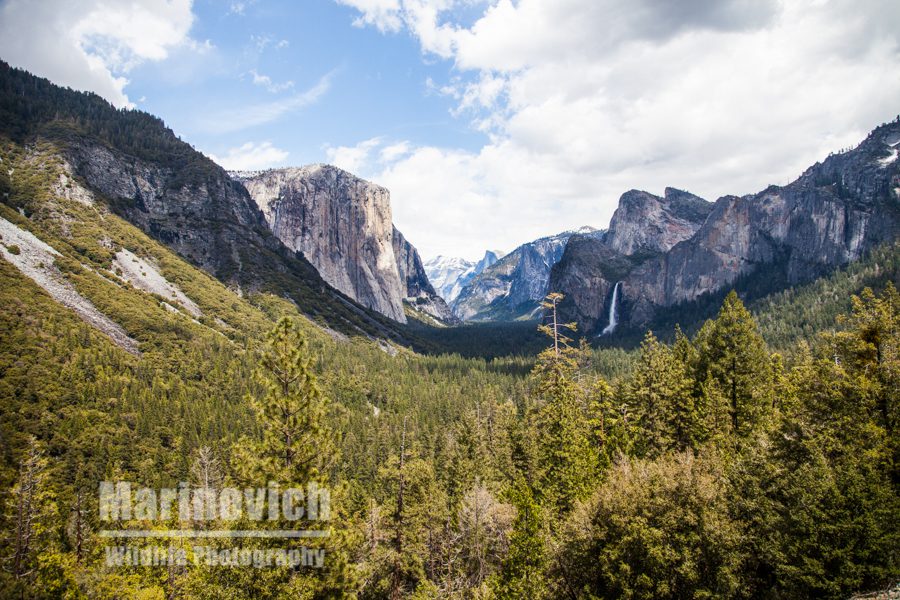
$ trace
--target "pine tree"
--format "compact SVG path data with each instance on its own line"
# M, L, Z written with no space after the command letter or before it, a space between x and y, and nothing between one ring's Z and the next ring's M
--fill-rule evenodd
M380 534L386 543L377 545L371 557L375 572L369 579L367 593L376 597L399 598L406 597L428 578L427 566L433 562L436 549L435 539L446 522L446 500L437 483L433 463L420 457L404 423L398 454L391 456L379 470L377 484L383 496L382 504L385 515L384 531Z
M540 326L541 331L553 339L553 345L539 355L531 376L534 409L531 415L531 430L536 442L536 486L543 506L555 515L560 515L570 509L576 500L585 496L597 474L598 466L597 447L591 443L591 425L587 395L578 380L578 363L584 351L570 346L571 340L560 333L562 327L574 330L575 324L560 325L556 315L556 307L563 294L549 294L545 304L552 313L551 326Z
M560 323L558 313L558 306L565 296L559 292L554 292L547 295L541 303L541 307L550 314L545 316L549 319L549 323L539 325L538 329L553 340L553 352L556 357L560 357L563 350L568 347L572 340L563 334L562 330L567 329L574 332L577 328L577 324L573 322L567 323Z
M241 438L232 448L232 467L239 484L257 487L276 485L282 490L297 488L308 490L307 485L328 483L328 468L334 459L334 450L326 417L326 403L312 370L307 341L292 319L284 317L268 334L252 377L259 389L259 394L247 394L247 402L254 408L262 439ZM339 508L328 490L327 516L303 514L303 521L279 519L269 526L296 529L304 526L319 529L335 524L324 544L326 554L340 560L326 561L325 569L298 571L284 567L258 570L209 570L205 576L196 575L187 585L204 585L215 591L207 593L222 596L238 593L249 596L263 595L263 590L274 595L290 593L299 597L310 597L315 594L326 594L330 586L342 578L344 549L341 545L345 536L340 529ZM201 485L213 483L218 477L212 453L200 452L193 473ZM259 524L245 520L237 523L243 528L253 528ZM271 540L263 539L256 543L262 546L270 544Z
M590 386L588 392L589 401L588 423L592 436L592 443L597 448L598 456L598 471L602 473L611 463L617 454L624 451L629 445L628 436L623 430L616 406L616 400L612 388L604 378L598 376Z
M693 447L698 436L699 417L695 410L691 392L692 382L684 365L667 346L659 342L652 332L647 332L641 347L640 359L626 387L626 400L638 413L643 443L639 453L654 456L667 450Z
M724 424L732 435L741 436L753 430L770 408L771 381L768 356L765 343L758 331L755 321L735 292L731 291L726 298L716 319L706 324L698 334L696 344L699 353L698 376L707 388L707 406L714 422L720 427ZM727 419L722 419L720 413L726 411ZM710 383L715 389L709 389Z
M553 347L540 355L532 374L534 387L532 393L536 402L536 408L532 416L532 434L536 441L537 488L542 504L551 514L560 515L569 510L576 501L587 494L598 472L598 449L591 441L592 435L586 394L576 380L576 351L565 347L557 356Z
M530 487L521 478L507 493L507 498L517 511L510 539L509 550L503 562L493 587L498 600L518 600L524 598L538 600L543 597L546 589L544 578L544 570L546 559L542 533L543 523L541 506L536 502Z
M47 460L41 444L31 436L20 466L18 479L11 491L9 502L9 520L12 528L8 533L7 545L10 549L10 555L5 557L4 568L17 581L30 578L38 567L37 557L47 544L50 524L50 517L53 509L47 482Z
M253 378L263 391L262 395L249 395L247 400L255 408L263 439L259 442L246 441L239 445L238 469L244 471L249 467L255 471L253 479L304 485L313 480L322 480L327 477L327 467L334 459L334 450L325 418L326 404L310 365L311 358L306 354L307 341L292 320L286 317L281 319L269 335Z
M895 433L898 416L897 391L900 387L900 321L900 294L890 281L881 296L877 297L870 288L865 288L859 296L852 296L852 312L838 320L847 329L835 335L833 339L837 354L851 372L867 379L873 386L873 394L882 425L890 437Z

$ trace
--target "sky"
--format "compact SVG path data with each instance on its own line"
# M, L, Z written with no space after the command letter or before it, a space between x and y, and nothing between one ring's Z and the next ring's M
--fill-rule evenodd
M586 225L606 227L622 192L637 188L661 195L668 185L714 200L725 194L743 195L790 182L817 160L861 141L872 128L900 114L900 2L893 0L341 0L0 0L0 58L60 84L97 93L116 105L159 115L180 137L227 168L251 170L323 162L334 164L390 189L394 222L425 258L440 254L476 259L488 248L508 250L535 238Z

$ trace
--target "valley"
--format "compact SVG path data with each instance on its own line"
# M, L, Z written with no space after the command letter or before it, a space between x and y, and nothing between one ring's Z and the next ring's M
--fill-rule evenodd
M73 91L0 62L0 481L6 509L0 516L0 596L43 598L846 598L900 582L898 395L900 388L900 165L896 159L900 120L879 125L855 148L822 159L788 185L712 202L670 187L660 196L634 189L623 194L606 230L585 226L523 243L507 253L488 249L479 262L444 256L426 260L394 223L389 189L328 164L229 172L174 134L161 120L139 110L117 109L96 95ZM275 489L266 506L311 482L329 491L328 523L273 508L265 520L202 515L202 493ZM304 551L321 558L320 568L213 566L188 560L207 536L215 553L239 536L250 553L280 550L271 532L306 532ZM133 514L112 525L101 518L97 487L109 481L135 482L135 490L188 490L183 514ZM150 552L157 535L186 557L184 564L139 568L105 563L107 542L130 536Z

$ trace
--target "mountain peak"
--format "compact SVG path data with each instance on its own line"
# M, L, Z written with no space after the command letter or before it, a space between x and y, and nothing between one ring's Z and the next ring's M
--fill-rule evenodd
M630 190L622 195L618 207L612 217L606 239L607 246L626 256L644 252L665 252L679 242L690 238L699 228L711 210L713 205L694 195L678 189L667 187L663 198L645 191L637 190Z
M502 255L502 252L486 250L482 259L476 262L457 257L451 257L439 255L424 262L424 267L429 279L437 292L446 302L451 303L455 301L465 286L477 276L497 262Z
M606 316L613 286L621 281L621 303L627 320L634 324L650 321L658 311L740 283L742 277L759 277L763 287L785 281L791 284L805 282L855 260L879 244L895 242L900 234L900 219L895 208L900 198L900 120L877 127L856 147L830 156L806 170L796 181L784 186L770 186L756 194L722 196L713 204L682 190L667 187L663 198L635 189L623 194L604 239L575 248L571 243L561 264L555 269L551 289L567 295L564 318L577 320L581 329L595 332Z

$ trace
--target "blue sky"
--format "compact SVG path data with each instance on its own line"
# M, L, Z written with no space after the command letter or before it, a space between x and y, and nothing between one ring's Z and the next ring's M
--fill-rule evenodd
M173 129L200 149L221 156L249 141L268 142L289 154L275 166L327 161L327 147L347 146L376 137L476 150L487 140L464 120L451 116L452 99L427 90L427 79L442 81L451 78L453 62L436 58L425 60L415 38L404 31L385 35L375 30L353 26L355 9L324 0L311 0L302 2L278 1L248 3L236 13L228 3L205 1L194 4L196 19L190 35L213 45L206 55L186 60L189 64L172 72L174 59L158 63L148 62L129 72L128 96L142 109L164 117ZM300 97L324 83L325 89L311 102L298 102L296 108L270 109L277 118L254 125L250 113Z
M118 106L133 106L162 117L181 137L228 168L260 168L328 161L390 189L394 222L425 258L439 254L479 259L486 247L507 250L532 239L585 225L606 227L621 194L633 187L661 195L666 185L684 189L711 200L726 194L746 194L789 181L830 152L856 144L873 128L900 113L900 2L891 0L280 0L0 0L0 58L63 85L96 92Z

